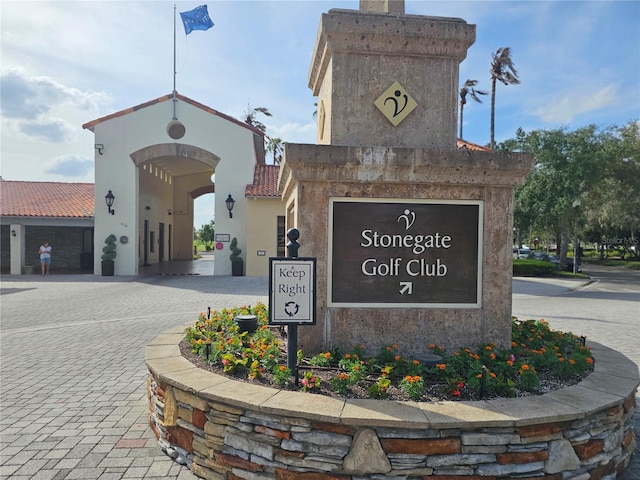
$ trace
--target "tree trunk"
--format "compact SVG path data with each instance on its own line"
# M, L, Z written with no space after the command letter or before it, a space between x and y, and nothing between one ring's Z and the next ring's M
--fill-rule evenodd
M568 222L565 216L562 221L561 228L561 242L558 247L559 251L559 265L560 270L565 271L567 264L567 256L569 241L569 231Z
M495 146L495 104L496 82L496 78L492 76L491 99L491 103L490 126L490 148L493 150Z

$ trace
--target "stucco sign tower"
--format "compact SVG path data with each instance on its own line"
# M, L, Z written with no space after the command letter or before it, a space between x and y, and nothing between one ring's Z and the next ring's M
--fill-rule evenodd
M309 85L317 99L317 145L286 144L278 185L286 205L287 228L296 227L300 232L300 256L317 257L317 324L299 329L299 344L308 352L338 347L345 350L363 342L373 354L384 345L397 344L404 354L422 354L430 342L452 348L490 341L505 346L510 342L511 295L511 260L513 192L533 166L533 157L524 154L456 149L456 120L459 65L475 40L475 26L458 19L404 14L404 0L361 0L359 11L336 9L322 15L309 75Z

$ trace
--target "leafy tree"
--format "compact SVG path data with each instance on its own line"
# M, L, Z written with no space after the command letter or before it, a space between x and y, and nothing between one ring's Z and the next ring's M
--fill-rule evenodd
M205 246L206 250L210 250L213 245L215 237L215 223L213 219L209 223L202 225L201 229L198 232L198 236L200 240Z
M505 85L516 84L520 83L517 72L511 57L511 52L509 47L502 47L492 54L492 60L490 69L491 81L491 101L490 134L490 148L494 150L495 144L495 102L496 84L498 80Z
M482 103L482 100L477 95L487 95L487 91L477 90L474 88L479 82L476 80L467 79L464 84L460 91L460 107L459 130L459 137L462 141L463 137L463 112L464 106L467 102L466 99L467 95L470 95L472 99L479 103Z
M623 128L613 127L598 129L594 124L571 132L563 128L551 130L538 130L527 133L518 128L515 138L500 144L499 149L534 153L536 160L534 171L530 173L524 185L516 190L514 218L514 226L520 231L535 231L548 232L557 240L561 263L564 267L570 234L577 222L582 237L600 242L603 236L615 235L619 238L630 239L630 247L640 227L640 134L637 122L632 122ZM637 254L637 247L635 252L629 249L628 253Z

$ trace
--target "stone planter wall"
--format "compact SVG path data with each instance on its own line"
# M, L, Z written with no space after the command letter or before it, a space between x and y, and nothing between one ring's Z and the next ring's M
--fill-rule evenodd
M635 406L635 394L639 381L637 366L621 354L598 344L591 344L595 359L595 371L578 385L541 396L473 402L447 402L429 403L339 399L299 392L283 391L236 381L201 370L182 357L178 347L184 327L179 327L156 338L145 350L145 360L149 370L148 391L150 424L163 451L202 478L219 480L298 479L303 480L468 479L526 478L567 479L612 479L627 466L635 445L631 419Z

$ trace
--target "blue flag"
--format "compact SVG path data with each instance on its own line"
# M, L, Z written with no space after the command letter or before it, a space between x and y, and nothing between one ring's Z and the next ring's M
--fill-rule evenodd
M187 35L194 30L203 30L205 31L214 26L214 24L209 16L206 4L202 5L190 11L184 12L179 12L184 25L185 31Z

